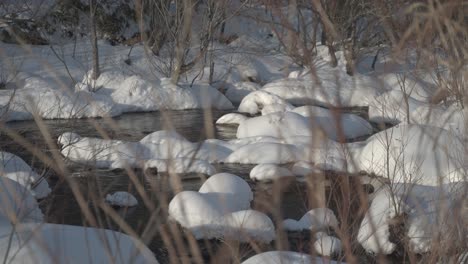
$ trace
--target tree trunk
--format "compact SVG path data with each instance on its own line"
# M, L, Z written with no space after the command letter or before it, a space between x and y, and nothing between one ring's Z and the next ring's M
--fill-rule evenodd
M97 6L96 0L91 0L89 1L90 5L90 20L91 38L93 67L92 68L92 73L91 77L94 81L95 80L99 77L100 73L99 62L98 45L97 40L97 33L95 16L96 12L96 4Z
M172 73L171 80L174 84L178 83L181 73L184 62L184 55L187 48L190 37L192 18L192 0L183 0L183 9L182 26L180 34L178 37L176 45L176 50L174 66Z

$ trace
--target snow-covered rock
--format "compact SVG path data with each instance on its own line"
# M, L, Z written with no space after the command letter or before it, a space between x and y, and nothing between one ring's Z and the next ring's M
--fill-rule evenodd
M291 219L285 219L283 222L283 229L290 231L298 231L306 229L309 229L314 231L318 231L326 229L330 227L334 228L338 227L338 221L334 213L330 209L326 208L316 208L309 211L298 221Z
M304 117L298 114L290 112L283 113L274 113L252 118L241 123L237 131L237 137L240 138L260 136L268 136L280 138L284 138L298 136L311 136L312 134L308 120Z
M466 167L466 162L464 144L460 141L458 137L446 130L440 128L422 125L411 125L401 124L374 135L367 140L367 143L361 152L359 159L361 169L388 178L391 182L409 183L413 183L436 186L441 182L446 183L466 180L465 174L463 168Z
M244 115L236 113L229 113L220 117L216 122L216 124L236 124L238 125L244 121L248 119L248 117Z
M5 260L9 263L95 263L158 263L152 252L141 242L136 239L124 234L114 231L88 227L42 223L38 224L34 223L18 224L13 227L9 224L0 225L0 255L5 256Z
M327 259L323 259L319 257L313 257L310 255L302 253L289 251L270 251L268 252L260 253L242 262L242 264L302 264L307 263L326 264L324 263L331 264L336 264L339 263L332 260ZM344 264L344 262L339 262Z
M294 164L291 170L292 173L297 176L306 176L317 173L320 173L320 171L311 164L308 162L303 161L299 161Z
M265 115L273 113L290 111L291 109L289 105L281 104L268 104L270 105L266 105L262 108L261 113L263 115Z
M0 177L0 226L6 223L29 222L43 222L43 215L36 201L29 190L28 190L17 182L5 177Z
M396 245L390 241L390 234L389 227L391 219L404 212L406 210L401 206L403 205L401 197L397 194L392 192L391 189L385 187L377 192L362 222L361 223L357 238L358 242L369 252L386 254L390 254L395 250Z
M99 168L109 168L115 162L133 167L137 165L139 161L150 158L150 154L144 146L138 142L126 142L119 140L111 140L95 138L81 137L75 133L65 132L58 139L58 143L62 145L61 154L67 158L73 161L87 164L91 164Z
M323 235L319 235L315 237L318 239L314 242L313 246L315 250L319 255L326 256L331 256L339 254L342 250L342 246L341 241L337 238L333 236Z
M199 173L209 175L215 174L216 170L210 163L204 160L198 160L187 158L175 158L173 159L169 159L165 160L161 159L152 159L145 162L144 167L145 170L149 168L156 168L158 172L166 172L170 174L177 173Z
M392 123L407 122L408 118L410 118L412 112L419 107L426 105L426 103L417 100L399 90L392 90L375 97L373 101L369 105L369 120L376 122L385 122Z
M248 145L243 146L236 150L231 154L223 161L226 163L257 164L264 164L268 163L275 164L284 164L294 162L298 160L297 154L298 150L296 146L287 144L283 144L273 143L263 142L265 143L256 143Z
M127 206L129 207L138 205L138 202L136 198L131 194L127 192L122 191L118 191L111 194L107 194L105 200L108 203L115 206L119 206L122 207Z
M267 105L284 105L285 109L293 109L293 106L280 97L276 95L261 90L259 91L255 91L250 93L244 97L239 106L238 109L239 112L248 113L253 115L261 112L262 109Z
M390 73L379 76L379 80L381 80L388 90L398 90L403 91L414 99L425 102L429 102L432 97L435 93L437 87L434 85L426 82L422 80L418 80L409 76L405 76L401 74Z
M264 181L267 180L275 180L283 177L287 177L294 176L293 173L286 168L285 167L281 167L275 164L260 164L256 166L250 171L250 178L254 180Z
M241 204L240 208L241 207L249 207L250 203L253 199L253 193L249 185L244 180L237 176L233 174L227 173L220 173L213 175L206 180L200 188L199 191L201 193L214 193L223 194L238 195L235 201Z
M424 125L429 125L437 127L443 128L462 137L465 137L466 125L466 121L468 116L467 109L461 109L454 105L447 107L440 105L424 105L420 106L410 113L411 121L413 123Z
M42 178L27 164L22 159L15 155L7 152L0 152L0 176L9 178L17 182L23 186L27 189L31 191L32 195L37 198L45 198L51 191L49 187L48 183L46 179Z
M169 214L170 218L176 221L185 228L191 231L194 236L198 239L203 238L219 238L221 237L243 241L248 241L252 239L265 242L269 242L275 238L275 231L274 226L270 219L264 214L250 209L250 203L253 197L252 191L246 182L237 176L227 173L221 173L211 176L201 187L199 192L189 191L184 191L177 194L171 201L169 205Z
M466 203L466 193L468 186L465 181L449 184L444 184L437 186L429 186L413 184L393 184L389 186L384 186L375 193L371 205L362 222L359 230L357 239L368 252L390 254L395 250L396 245L389 240L390 233L389 228L395 217L404 215L405 224L407 228L405 234L408 238L410 248L414 253L421 254L429 252L433 247L434 243L462 243L466 238L461 230L465 229L467 224L465 220L468 212L460 207L460 204Z
M278 79L262 87L262 91L274 94L292 104L315 104L327 106L345 107L356 106L367 106L374 96L379 93L378 84L375 79L367 76L357 74L352 77L347 75L345 71L337 68L335 69L329 67L326 63L320 62L315 68L315 74L311 74L306 72L302 73L296 78L288 78ZM318 76L317 80L314 76Z
M258 90L262 87L256 83L252 82L238 82L240 83L236 83L232 86L229 86L225 94L225 95L231 102L236 103L240 103L243 99L246 96L250 93Z
M350 139L372 134L373 129L370 123L357 115L345 113L334 113L334 112L324 108L312 106L304 106L293 109L292 111L310 119L311 121L311 127L317 126L330 138L336 141L346 139Z
M151 143L152 144L161 144L167 141L176 142L180 141L185 143L189 143L189 141L175 131L171 130L161 130L149 134L140 140L140 143L145 144Z
M252 240L259 241L264 241L268 242L274 240L275 236L275 229L272 220L268 216L263 213L253 210L244 210L242 211L238 211L224 216L222 228L223 228L223 236L226 238L232 239L243 242L248 242Z

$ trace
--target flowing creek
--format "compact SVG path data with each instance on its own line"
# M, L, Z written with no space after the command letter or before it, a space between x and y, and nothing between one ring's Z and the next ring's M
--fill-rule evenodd
M223 140L234 139L236 134L235 126L214 126L214 135L205 132L213 127L215 120L228 112L214 110L211 114L207 114L200 110L175 111L142 113L129 113L112 119L111 125L106 119L50 120L43 121L55 142L60 134L73 131L84 137L103 137L103 130L109 138L122 140L137 141L152 132L164 129L172 128L192 142L204 140L210 135ZM117 191L128 191L134 194L139 201L139 205L132 208L117 211L138 234L142 233L151 214L134 188L128 187L133 185L125 170L99 170L67 162L72 177L78 184L85 197L88 198L97 193L104 198L105 194ZM45 173L53 192L49 197L41 201L40 205L45 215L47 222L74 225L84 225L85 221L79 206L69 186L58 178L52 170L48 169L26 149L2 133L0 143L1 149L18 155L31 165L40 173ZM265 212L272 217L272 203L280 202L280 217L298 219L308 210L307 191L304 183L289 180L279 183L282 195L279 202L271 195L272 183L254 183L249 178L249 173L253 165L216 164L217 172L230 172L239 176L246 180L253 189L255 196L253 208ZM5 124L6 126L25 138L40 150L47 154L51 151L35 121L20 121ZM138 180L144 186L145 192L153 203L158 204L158 199L154 192L152 183L162 180L161 176L148 177L140 170L135 170ZM168 263L168 254L162 241L157 234L148 247L154 252L160 263ZM197 190L203 182L204 177L199 175L185 175L182 182L184 190ZM289 235L290 242L289 247L293 250L309 250L303 236L299 234ZM327 189L327 198L331 208L335 211L337 201L349 200L350 198L340 197L340 193L333 193L333 183ZM346 212L334 212L342 222L340 213L347 213L354 221L359 222L363 213L352 212L353 205L351 201ZM99 226L119 230L117 225L104 217ZM93 204L92 199L88 199L88 205L95 213L105 215ZM161 191L167 193L169 202L173 195L169 186ZM343 176L335 179L350 179L353 187L352 177ZM168 219L161 219L162 224ZM272 242L271 248L275 248Z

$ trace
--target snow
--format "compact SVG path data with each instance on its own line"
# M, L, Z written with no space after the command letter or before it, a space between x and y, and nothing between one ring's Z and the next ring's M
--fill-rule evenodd
M320 173L320 171L311 164L308 162L303 161L299 161L294 164L291 170L292 173L297 176L301 176L303 177L308 176L312 174Z
M159 171L178 173L194 172L198 172L206 174L212 174L216 170L208 163L218 161L228 156L232 151L211 141L210 143L204 143L200 146L196 143L192 143L173 131L158 131L145 136L140 142L129 142L116 140L82 137L75 133L67 132L61 135L58 139L58 143L62 145L61 153L67 158L73 161L86 164L90 164L100 168L106 168L145 167L157 167Z
M254 91L256 91L260 89L261 88L259 84L252 82L238 82L233 85L228 87L226 92L225 95L232 103L236 103L237 104L241 102L245 96Z
M0 227L5 223L32 222L43 222L43 215L39 207L37 202L30 192L30 191L15 181L5 177L0 177Z
M298 105L302 105L311 103L311 101L313 90L311 89L307 89L303 80L297 79L286 78L282 79L276 80L267 84L262 87L262 90L271 94L274 94L282 98L291 104Z
M253 210L245 210L241 211L238 211L224 216L222 229L223 228L224 237L242 242L258 241L262 241L269 242L275 239L275 229L272 220L266 215L260 212Z
M280 97L276 95L260 90L256 91L250 93L244 97L239 106L238 111L242 113L248 113L252 115L260 113L263 107L274 104L277 105L284 105L285 109L293 109L293 106L286 101Z
M275 180L283 177L287 177L294 176L293 173L286 168L278 166L274 164L260 164L256 166L250 171L250 178L253 180L264 181L271 180Z
M331 256L338 255L342 250L342 246L341 241L337 238L333 236L323 235L319 235L313 245L314 248L316 252L320 255L329 257Z
M144 244L136 239L124 234L114 231L87 227L42 223L39 224L30 223L26 224L18 224L13 227L8 224L0 225L0 255L5 256L5 260L9 263L90 263L158 263L153 254ZM14 235L10 237L12 231Z
M253 199L253 194L250 187L244 180L237 176L233 174L227 173L219 173L214 175L213 175L206 180L199 190L200 193L222 193L235 195L239 195L237 201L243 203L242 207L247 207Z
M276 164L284 164L297 161L298 157L297 158L298 149L293 145L286 144L270 143L266 142L264 143L256 143L243 146L236 150L231 154L223 161L226 163L257 164L263 164L267 163Z
M466 129L465 122L466 118L468 115L466 109L460 109L460 107L452 105L448 107L441 105L422 105L410 113L410 118L412 123L435 126L438 127L443 128L460 136L465 138L465 133Z
M275 238L275 231L274 226L270 219L265 214L250 209L250 203L253 199L253 194L248 184L238 176L227 173L221 173L211 176L201 187L199 192L191 191L183 191L177 194L171 201L169 205L169 214L170 218L176 221L183 227L191 231L194 236L198 239L205 238L218 238L222 237L246 242L252 239L259 241L269 242Z
M285 112L291 109L289 105L281 104L270 104L265 106L264 106L261 111L261 114L264 115L265 115L278 112Z
M369 105L369 120L376 122L385 122L392 123L407 122L408 118L410 118L411 113L419 107L423 106L428 104L417 100L399 90L392 90L385 93L374 98L374 99Z
M310 263L323 264L327 263L332 264L336 264L339 263L328 259L323 259L319 257L313 257L310 255L302 253L289 251L270 251L268 252L260 253L242 262L242 264L299 264ZM345 262L340 262L341 263Z
M330 227L334 228L338 227L338 221L334 213L330 209L326 208L316 208L309 211L303 215L299 221L292 219L285 219L283 222L283 229L290 231L299 231L307 229L315 231L318 231L326 229Z
M216 124L220 125L236 124L238 125L249 118L244 115L236 113L229 113L220 117L216 122Z
M138 142L126 142L118 140L109 140L105 139L81 137L77 133L66 132L59 137L58 141L62 146L61 152L64 157L73 161L87 164L91 164L99 168L109 168L115 162L133 167L137 164L140 159L144 159L148 154L145 148Z
M360 167L362 170L388 178L391 182L410 183L414 183L433 186L437 186L441 182L446 183L466 180L463 168L466 166L464 144L455 135L446 130L436 127L421 125L411 125L401 124L376 134L369 138L361 152L359 159Z
M373 129L370 123L364 119L354 114L334 112L324 108L312 106L304 106L293 109L292 111L306 117L310 118L313 122L313 126L317 125L331 139L337 141L344 139L351 139L372 134Z
M138 202L136 198L131 194L127 192L122 191L118 191L111 194L107 194L105 200L108 203L115 206L126 207L130 207L138 205Z
M102 58L101 73L97 80L91 80L90 73L83 66L89 64L89 41L79 40L76 47L72 43L53 48L63 53L63 58L67 64L66 70L61 61L53 54L48 46L32 46L32 55L24 55L19 58L23 62L17 67L18 74L14 82L18 88L0 91L0 99L1 115L6 121L23 120L31 120L35 116L41 117L45 119L61 119L116 116L126 112L163 110L168 109L185 109L204 108L233 109L232 103L216 89L208 85L196 82L191 87L183 82L178 85L173 85L159 73L147 74L153 67L144 57L143 46L136 46L133 50L133 63L131 68L122 61L131 47L118 47L110 46L103 41L99 42L100 54ZM18 61L17 54L24 54L24 50L19 46L0 43L7 52L8 56Z
M367 106L372 99L381 92L379 88L378 81L374 78L358 74L352 77L346 74L344 67L331 68L324 60L316 62L315 69L315 76L318 76L318 80L314 79L314 74L306 71L295 78L289 78L277 79L261 88L264 91L282 98L288 102L296 105L311 104L340 107Z
M187 158L175 158L173 159L164 160L160 159L152 159L145 162L144 169L153 168L157 168L158 172L166 172L170 174L177 173L199 173L209 175L215 174L216 170L210 163L204 160L198 160Z
M368 252L390 254L395 250L396 246L389 238L389 227L395 217L405 215L406 236L408 237L409 245L411 249L414 253L421 254L429 252L433 247L434 239L437 239L437 243L458 243L466 238L460 230L466 227L466 224L459 220L459 217L466 218L466 213L459 206L466 198L467 182L460 182L451 184L445 184L438 186L429 186L413 184L394 184L390 186L385 185L374 194L371 205L362 222L359 230L357 239Z
M312 134L308 120L302 116L295 113L287 112L285 113L274 113L252 118L240 124L237 131L237 137L240 138L260 136L269 136L279 138L284 138L298 136L311 136Z
M17 182L27 189L31 191L32 195L38 199L45 198L51 191L47 182L46 179L42 178L25 162L19 157L13 154L6 152L0 152L0 176L4 177L9 178Z
M390 241L389 237L390 235L389 228L390 220L395 217L400 213L402 213L401 206L401 198L397 195L392 193L390 189L386 188L385 189L378 191L373 199L371 204L362 222L361 223L357 238L360 244L369 252L387 254L391 254L395 249L396 245Z
M429 102L436 90L436 86L419 79L413 77L411 73L401 73L397 74L393 73L385 73L387 74L380 75L379 78L387 88L389 90L399 90L403 91L414 99L424 102Z
M175 131L171 130L161 130L149 134L140 140L140 143L145 144L151 143L152 144L161 144L167 141L175 142L174 143L174 144L179 141L184 142L189 142L189 141Z

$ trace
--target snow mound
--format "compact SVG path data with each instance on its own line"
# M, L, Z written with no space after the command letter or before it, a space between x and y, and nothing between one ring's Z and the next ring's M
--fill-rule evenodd
M313 97L314 90L306 87L304 81L300 79L288 78L276 80L267 84L262 87L262 91L268 92L268 93L276 95L282 98L288 102L295 105L299 105L310 104Z
M449 184L443 184L439 186L429 186L413 184L402 184L398 183L391 186L384 186L376 192L370 207L361 224L357 239L366 250L374 253L391 254L397 246L390 241L389 227L396 217L405 215L406 235L409 239L409 246L414 253L421 254L429 252L433 247L434 243L459 243L465 239L463 232L455 231L466 228L466 221L459 221L460 217L465 220L467 214L458 206L466 201L466 193L468 186L465 181Z
M341 253L342 249L342 245L340 240L337 238L333 236L323 235L319 235L313 245L314 248L316 252L320 255L329 257Z
M255 117L245 121L239 125L237 132L237 137L240 138L260 136L269 136L279 138L284 138L298 136L311 136L310 126L308 120L299 114L288 112L283 113L274 113L257 117Z
M315 231L323 230L331 227L333 228L338 227L338 221L334 213L330 209L326 208L316 208L309 211L298 221L291 219L287 219L283 221L283 226L285 230L292 231L299 231L307 229Z
M332 260L327 259L323 259L319 257L313 257L309 255L301 253L289 251L269 251L271 252L266 252L258 254L242 262L242 264L303 264L307 263L326 264L324 263L331 264L335 264L339 263ZM339 262L344 264L344 262Z
M112 194L107 194L105 200L108 203L115 206L125 207L127 206L129 207L138 205L138 202L136 198L131 194L127 192L121 191L117 191L119 192L115 192Z
M145 144L151 143L152 144L161 144L167 141L175 142L179 141L184 142L189 142L188 140L183 137L183 136L172 130L161 130L149 134L140 140L140 143Z
M414 183L435 186L439 185L440 181L444 183L462 181L466 180L463 168L466 166L464 145L457 137L448 131L440 128L422 125L410 125L402 124L381 132L370 137L361 152L359 160L361 169L388 178L391 182L410 183Z
M276 95L261 90L252 92L243 98L238 108L238 112L248 113L253 115L261 112L262 108L268 105L273 105L271 104L280 105L285 105L285 109L293 109L293 106L280 97Z
M30 190L33 196L39 199L44 198L51 192L48 183L45 179L40 177L29 165L16 155L6 152L0 152L0 176L4 177L9 178L17 182L27 189Z
M0 226L0 255L5 256L9 255L5 260L9 263L71 263L75 264L92 262L93 263L158 263L153 254L143 243L136 239L124 234L115 231L86 227L43 223L39 224L18 224L14 228L8 224ZM14 235L10 237L12 231Z
M199 173L203 174L210 175L214 174L216 170L210 163L204 160L198 160L187 158L175 158L173 159L164 160L160 159L152 159L145 162L144 169L152 168L156 168L158 172L166 172L171 174L176 173Z
M311 164L308 162L303 161L299 161L294 164L291 170L292 173L297 176L307 176L313 174L320 173L320 171Z
M227 173L222 173L211 176L201 187L199 192L189 191L184 191L177 194L171 201L169 205L169 214L170 218L176 221L185 228L191 231L197 239L204 238L218 238L222 237L246 241L253 239L260 241L269 242L274 239L275 233L274 226L269 218L262 213L256 211L250 210L250 203L253 198L252 191L246 182L237 176Z
M231 154L223 161L226 163L257 164L264 164L268 163L275 164L284 164L293 162L297 161L298 157L297 156L298 150L296 146L287 144L282 144L265 142L263 143L256 143L248 145L243 146L236 150Z
M232 86L229 86L225 94L225 95L231 102L236 103L240 103L243 99L246 96L250 93L258 90L262 87L256 83L252 82L238 82L240 83L236 83Z
M216 122L216 124L237 124L237 125L248 119L249 118L241 114L235 113L229 113L220 117Z
M413 123L424 125L429 125L446 129L462 137L465 137L466 126L465 125L465 121L468 116L467 110L454 106L445 107L440 105L422 105L410 113L411 119Z
M284 177L288 177L293 176L293 173L286 168L278 166L274 164L260 164L256 166L250 171L250 177L251 179L260 181L275 180Z
M336 141L344 139L350 139L372 134L373 130L372 125L364 119L354 114L342 113L334 112L321 107L311 106L304 106L293 109L292 112L294 112L308 118L312 121L312 127L318 126L329 138Z
M389 90L404 90L408 95L417 100L424 102L429 102L432 97L435 93L436 89L436 86L425 82L424 81L415 79L408 76L405 76L393 73L390 73L379 76L379 78Z
M237 176L233 174L227 173L219 173L212 176L206 180L199 190L200 193L222 193L235 195L239 195L238 201L243 201L244 206L249 206L251 201L253 200L253 194L249 185L244 180Z
M234 108L234 107L230 100L227 98L215 88L209 85L196 84L189 88L187 86L186 89L190 90L198 100L200 106L197 108L213 108L223 110L229 110Z
M265 115L273 113L290 111L291 109L292 108L288 105L282 104L269 104L271 105L267 105L262 108L261 113L263 115Z
M7 107L2 107L1 116L5 115L7 121L20 120L31 120L35 115L45 119L64 119L93 117L114 116L122 113L117 110L113 109L113 103L109 98L98 96L86 91L81 91L75 92L65 88L60 82L47 80L39 77L30 77L25 80L25 85L20 89L7 91L0 94L0 106L9 106ZM3 111L8 110L8 112Z
M31 222L43 222L43 214L38 206L37 202L28 190L17 182L5 177L0 177L0 225L4 223Z
M275 236L275 229L273 224L270 218L266 215L260 212L253 210L245 210L241 211L238 211L224 216L223 223L223 232L225 237L239 241L244 242L248 242L252 240L259 241L270 241L274 240Z
M376 122L384 122L393 123L406 122L410 116L412 112L421 106L428 105L425 103L417 100L413 98L399 90L392 90L375 97L373 101L369 105L369 109L368 111L370 120Z
M401 206L402 204L402 200L400 196L396 194L393 194L389 188L383 188L385 189L379 190L373 199L371 205L362 222L361 223L357 238L360 244L369 252L387 254L392 253L395 249L396 245L390 241L389 237L390 235L389 226L391 219L404 212L404 210Z
M149 151L142 145L138 142L126 142L118 140L111 140L95 138L81 137L74 133L67 132L58 137L58 143L62 145L61 153L68 159L76 162L93 165L99 168L107 168L112 167L112 164L116 162L121 165L115 167L120 167L124 164L132 167L136 167L139 161L148 159L150 155Z
M341 69L331 69L325 62L320 65L316 65L316 74L302 73L298 76L292 76L298 78L288 78L278 79L265 85L261 90L276 95L290 103L302 105L307 104L316 104L326 106L344 107L361 106L367 106L374 96L375 96L381 91L377 90L378 82L373 78L366 76L357 74L353 77L349 76ZM318 81L312 76L318 76Z

